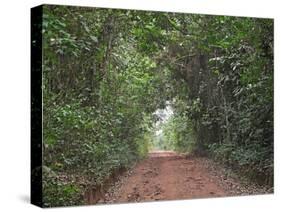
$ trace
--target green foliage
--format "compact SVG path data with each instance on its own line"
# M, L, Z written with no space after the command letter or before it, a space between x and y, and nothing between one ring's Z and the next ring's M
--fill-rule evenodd
M48 6L44 8L44 28L43 32L44 46L44 124L44 131L43 135L44 141L44 165L59 178L53 178L44 173L44 206L70 205L78 201L76 195L81 196L85 188L76 189L74 186L81 180L86 184L96 186L101 185L117 170L130 167L133 163L147 155L150 141L150 129L152 125L152 112L156 110L163 101L159 95L159 85L152 82L156 80L160 83L158 73L154 72L156 65L152 59L144 56L132 47L136 41L132 39L125 42L126 36L130 31L122 21L125 11L116 11L113 15L109 10L105 13L99 9L95 14L83 8ZM73 183L59 177L64 176L75 176L78 180ZM60 195L66 197L62 199L56 198ZM71 194L75 193L72 200ZM135 27L133 21L131 27Z
M166 149L171 149L179 152L188 153L195 151L196 145L195 147L195 142L196 142L192 124L189 120L187 116L179 116L175 115L170 118L167 123L164 124L163 129L163 140L162 142L166 144Z
M44 153L43 164L46 169L43 173L44 183L44 206L57 206L83 203L82 194L88 185L100 185L116 170L128 167L140 159L145 157L152 144L164 149L173 149L177 151L206 153L242 172L253 179L261 179L261 183L272 185L273 173L273 21L268 19L260 19L150 12L59 6L44 6L43 27L43 123ZM163 135L153 140L153 114L157 109L164 108L167 101L171 102L174 114L163 127Z
M172 68L172 74L170 80L173 84L175 96L174 100L175 116L188 117L177 129L183 129L186 135L184 141L189 140L190 130L183 128L187 124L192 123L196 139L194 150L212 155L217 159L233 167L237 171L263 184L272 185L273 173L273 21L268 19L259 19L212 16L195 16L182 20L181 25L190 22L189 32L181 31L182 35L178 36L177 41L187 33L201 36L187 36L184 44L170 44L175 51L169 52L169 59L178 61Z
M55 174L55 172L51 171L48 167L44 166L43 169L43 176L44 174L43 183L43 197L44 207L51 207L62 206L77 205L83 203L82 197L80 193L81 188L72 182L68 180L67 181L68 176L60 176Z

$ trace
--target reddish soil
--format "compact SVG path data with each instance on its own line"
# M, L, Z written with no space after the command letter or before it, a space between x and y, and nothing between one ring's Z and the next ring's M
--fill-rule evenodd
M137 202L161 200L171 200L212 197L227 196L228 194L220 184L220 180L214 176L202 165L202 161L196 157L188 157L169 151L156 152L150 153L148 158L146 160L142 161L135 166L130 174L114 186L112 190L107 193L104 199L98 203L112 203L133 202Z

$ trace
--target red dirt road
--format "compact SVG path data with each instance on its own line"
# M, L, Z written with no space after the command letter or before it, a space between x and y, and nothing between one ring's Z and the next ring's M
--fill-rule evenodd
M150 153L147 159L137 164L133 169L130 175L119 181L105 196L105 198L99 202L110 203L139 202L161 200L171 200L212 197L227 196L228 194L219 183L220 181L210 174L202 165L200 159L193 157L188 157L171 152L163 151Z

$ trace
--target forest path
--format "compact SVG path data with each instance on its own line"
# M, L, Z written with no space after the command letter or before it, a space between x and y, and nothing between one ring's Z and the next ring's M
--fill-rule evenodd
M104 202L107 203L134 202L152 201L159 200L167 200L186 199L197 198L214 197L225 196L228 194L220 184L220 180L214 176L202 165L202 161L197 157L187 157L171 151L158 151L150 153L148 158L140 162L134 167L129 175L120 179L118 183L114 185L112 189L105 195L105 199L101 200L100 203Z

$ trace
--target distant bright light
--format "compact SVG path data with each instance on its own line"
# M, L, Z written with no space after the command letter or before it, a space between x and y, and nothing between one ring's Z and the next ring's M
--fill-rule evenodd
M155 132L155 133L157 136L162 134L163 130L160 128L161 129L157 129L158 128L160 124L162 124L166 123L173 114L173 112L172 108L169 103L168 101L166 104L166 107L164 109L160 109L156 110L154 114L158 116L159 118L159 119L156 123L156 128L157 130Z

